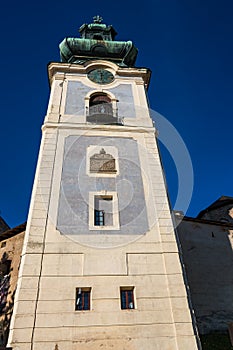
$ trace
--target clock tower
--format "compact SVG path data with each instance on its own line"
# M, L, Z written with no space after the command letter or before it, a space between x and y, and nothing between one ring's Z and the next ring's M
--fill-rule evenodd
M61 63L53 62L47 67L51 89L50 99L42 130L42 138L30 207L8 344L13 350L94 350L101 349L124 350L194 350L198 349L190 301L187 293L167 195L156 137L156 131L150 116L146 94L151 74L149 69L135 67L137 49L131 41L115 41L116 32L113 27L103 24L100 16L95 16L92 24L83 24L80 29L81 38L65 38L60 45Z

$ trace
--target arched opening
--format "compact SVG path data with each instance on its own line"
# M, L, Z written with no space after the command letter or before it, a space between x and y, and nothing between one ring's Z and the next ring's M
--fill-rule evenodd
M112 116L113 114L113 112L111 100L107 95L102 93L98 93L91 96L89 104L90 113L91 115L98 114L103 114Z
M97 55L101 55L99 56L103 57L108 55L108 52L105 45L104 45L99 42L98 43L98 44L93 45L91 48L91 50L92 54L96 56ZM104 39L100 39L94 38L97 40L101 41Z
M95 93L90 97L89 102L89 107L87 107L87 121L92 123L99 124L118 124L117 112L116 107L114 110L113 105L111 98L105 93L99 92Z
M123 125L123 117L118 116L117 100L114 95L110 92L94 91L96 92L90 92L85 98L86 121L90 123L96 124L117 125Z
M93 35L93 39L98 40L104 40L102 36L103 35L98 34L94 34L96 35Z

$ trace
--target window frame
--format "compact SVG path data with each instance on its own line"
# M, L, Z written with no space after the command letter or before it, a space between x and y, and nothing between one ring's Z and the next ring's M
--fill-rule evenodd
M75 299L75 311L90 311L91 309L91 287L78 287L76 288ZM78 295L81 294L81 301L82 308L79 308L78 305L80 304L77 304L79 296L78 298ZM87 308L85 307L86 299L85 301L86 297L87 297ZM80 292L81 290L81 293Z
M109 191L103 191L99 192L89 192L89 230L120 230L119 219L118 199L117 192ZM108 197L112 197L111 202L112 200L112 217L113 221L112 225L105 225L101 226L99 225L95 225L95 209L96 211L95 204L95 197L101 197L105 198Z
M115 95L113 94L108 90L109 91L102 89L103 90L97 89L99 90L94 89L96 90L89 91L85 97L85 116L87 117L89 112L90 102L91 99L93 99L94 95L103 94L107 94L105 95L109 98L111 105L112 103L113 115L115 112L116 116L118 115L118 108L117 103L119 102ZM110 71L114 76L115 74L115 72L109 67L103 67ZM87 73L91 71L92 70L100 68L98 67L94 67L91 66ZM88 82L94 84L96 87L96 83L92 82L88 79L87 78Z
M104 210L102 210L94 209L94 225L97 226L105 226L105 223Z
M120 302L121 310L134 310L136 309L135 296L135 287L133 286L127 286L125 287L120 287ZM124 300L125 297L125 302Z

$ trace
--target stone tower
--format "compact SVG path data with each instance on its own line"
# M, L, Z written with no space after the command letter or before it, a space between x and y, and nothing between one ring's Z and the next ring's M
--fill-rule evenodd
M15 350L96 350L101 349L124 350L191 350L198 349L178 251L156 139L156 132L150 117L146 93L150 78L150 69L134 67L137 50L131 41L115 41L116 32L113 27L103 24L100 17L96 16L93 23L82 25L80 29L81 38L65 38L60 45L61 63L50 63L48 69L51 91L49 105L42 129L43 133L32 195L9 339L8 346Z

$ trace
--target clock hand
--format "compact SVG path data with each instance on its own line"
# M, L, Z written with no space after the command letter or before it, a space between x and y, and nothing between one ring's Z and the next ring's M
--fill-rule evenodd
M103 72L101 70L100 75L101 82L103 82Z

